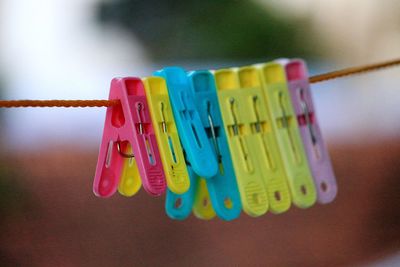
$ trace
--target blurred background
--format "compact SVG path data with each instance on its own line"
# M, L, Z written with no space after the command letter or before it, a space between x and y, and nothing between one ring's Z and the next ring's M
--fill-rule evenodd
M116 195L107 200L96 198L91 189L105 114L105 108L77 109L0 109L0 266L400 266L400 67L378 72L317 84L312 87L321 127L329 147L339 185L339 194L332 204L301 210L294 207L282 215L268 215L255 219L242 214L237 221L225 222L218 219L206 222L191 218L183 222L171 221L165 214L163 207L164 198L151 198L143 190L132 199ZM203 1L63 0L0 0L0 98L5 99L107 99L110 79L116 76L149 76L155 70L167 65L179 65L189 69L214 69L266 61L282 57L301 57L307 60L312 74L400 57L400 2L396 0L342 0L330 1L304 0Z

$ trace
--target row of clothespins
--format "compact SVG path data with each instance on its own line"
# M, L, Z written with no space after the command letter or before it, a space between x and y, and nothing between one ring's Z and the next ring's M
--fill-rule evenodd
M290 60L285 59L251 66L210 71L206 70L188 72L178 67L167 67L154 73L154 77L140 78L116 78L112 79L109 100L119 100L121 104L108 107L93 187L95 195L108 198L118 190L123 196L133 196L142 186L150 195L159 196L166 192L165 210L168 216L174 219L184 219L193 212L199 218L210 219L216 216L224 220L236 219L242 211L253 217L264 215L268 210L275 214L287 211L292 203L299 208L311 207L317 200L322 204L331 202L338 191L329 156L316 118L310 90L308 72L305 63L300 59Z

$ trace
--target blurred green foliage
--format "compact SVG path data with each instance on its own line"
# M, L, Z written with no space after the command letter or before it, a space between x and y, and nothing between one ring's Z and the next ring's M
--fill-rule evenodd
M224 0L204 0L200 1L192 0L181 1L173 0L160 1L154 0L141 1L137 0L117 0L117 1L101 3L98 8L98 18L101 23L112 24L122 27L140 39L155 60L166 60L170 59L179 60L193 59L212 60L226 59L231 60L241 60L258 58L295 57L314 57L319 54L309 30L309 24L306 18L302 19L295 19L288 16L284 16L273 13L270 9L252 1Z

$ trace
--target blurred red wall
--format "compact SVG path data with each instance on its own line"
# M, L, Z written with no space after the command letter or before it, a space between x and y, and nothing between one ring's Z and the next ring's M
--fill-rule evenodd
M331 155L339 183L339 194L334 203L327 205L317 205L304 211L292 206L289 212L279 215L268 214L259 218L251 218L243 214L237 221L227 222L216 219L209 221L201 221L193 217L181 222L169 219L163 210L164 198L151 198L142 189L136 197L128 198L116 195L107 200L94 197L91 188L97 156L95 151L81 151L77 148L66 147L48 148L40 152L15 155L3 155L1 160L2 180L0 250L1 266L352 266L374 260L399 250L400 245L400 140L384 140L367 145L350 145L330 144Z

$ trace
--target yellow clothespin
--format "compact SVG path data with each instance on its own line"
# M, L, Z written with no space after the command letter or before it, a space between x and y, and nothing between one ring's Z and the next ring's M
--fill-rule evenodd
M231 154L241 198L243 209L248 215L256 217L264 214L267 212L269 205L266 191L264 186L262 168L257 160L258 154L259 138L252 132L251 128L254 121L249 111L253 108L253 100L245 91L240 89L238 76L234 69L223 69L214 72L218 93L221 111L228 140L229 147Z
M123 171L122 169L121 179L118 188L118 192L122 195L129 197L134 195L138 192L142 185L139 172L135 158L126 158L124 160ZM132 154L133 153L132 148L129 144L126 150L128 154Z
M209 193L207 187L206 182L204 178L198 177L196 183L197 181L197 184L194 201L192 210L194 214L197 218L205 220L209 220L213 219L216 215L216 214L212 206L212 205Z
M304 208L312 206L316 200L316 190L303 146L301 139L296 116L294 112L289 93L285 71L283 67L280 63L269 63L257 65L261 79L265 98L268 110L272 118L271 123L272 128L275 133L281 154L286 173L286 175L294 204L299 207Z
M238 70L240 85L248 102L251 102L251 108L247 110L248 116L252 119L251 128L252 134L257 137L257 157L262 168L263 178L269 201L271 213L281 213L287 211L291 204L290 192L287 184L285 171L279 151L276 135L271 126L272 120L270 115L267 111L266 103L264 97L258 71L255 67L243 67Z
M160 77L148 77L143 79L147 99L153 125L157 141L159 147L160 155L166 177L168 188L174 193L179 194L183 194L189 189L190 183L184 156L172 111L165 80Z

